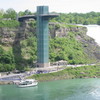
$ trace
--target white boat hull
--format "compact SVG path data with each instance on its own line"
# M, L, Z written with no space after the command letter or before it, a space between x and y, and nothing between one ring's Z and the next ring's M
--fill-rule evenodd
M20 82L19 83L17 86L20 87L32 87L37 85L39 83L35 80L31 79L25 79L27 80L23 80Z
M26 87L32 87L37 86L38 83L32 83L34 84L24 85L18 85L18 87L23 87L21 88Z

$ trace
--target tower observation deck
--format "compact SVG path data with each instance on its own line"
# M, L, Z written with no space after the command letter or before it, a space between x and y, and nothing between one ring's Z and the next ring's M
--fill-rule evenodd
M37 29L37 66L40 67L49 67L49 32L47 31L49 31L48 27L49 19L52 18L59 16L56 14L49 14L49 10L48 6L37 6L37 15L36 16L32 15L22 16L24 17L19 17L19 19L18 19L20 22L27 19L32 18L36 19L37 23L37 27L36 25Z

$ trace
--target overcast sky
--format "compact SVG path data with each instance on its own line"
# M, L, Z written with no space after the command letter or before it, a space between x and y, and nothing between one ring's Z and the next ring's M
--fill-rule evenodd
M33 12L37 11L36 10L36 6L46 5L49 6L49 11L52 12L52 11L59 12L69 13L70 12L77 12L82 13L80 12L84 13L92 11L99 12L100 12L100 0L0 0L0 8L4 8L2 9L7 10L8 8L12 8L18 12L21 11L26 11L24 10L28 9Z

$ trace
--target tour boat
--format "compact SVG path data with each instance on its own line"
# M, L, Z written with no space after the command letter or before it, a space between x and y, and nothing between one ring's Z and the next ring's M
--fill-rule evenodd
M33 79L24 79L26 80L21 80L18 85L18 87L29 87L36 86L38 84L37 80Z

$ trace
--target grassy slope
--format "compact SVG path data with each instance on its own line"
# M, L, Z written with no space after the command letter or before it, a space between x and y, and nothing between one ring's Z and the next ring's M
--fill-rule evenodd
M81 78L93 78L100 77L100 65L96 66L89 66L77 67L75 68L69 67L61 71L53 73L39 74L34 75L29 78L34 78L38 80L39 81L48 81L55 80L66 79Z

